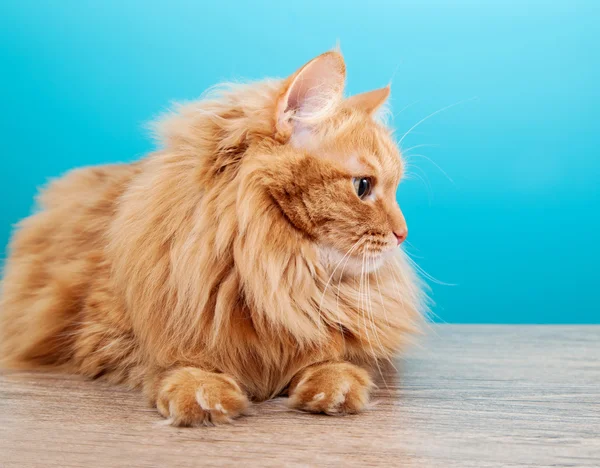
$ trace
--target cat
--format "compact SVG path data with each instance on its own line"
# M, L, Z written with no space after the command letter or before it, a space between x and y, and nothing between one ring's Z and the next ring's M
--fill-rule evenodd
M391 92L389 86L344 99L346 68L340 51L328 51L307 63L286 79L225 86L197 102L181 105L155 125L161 148L137 162L76 169L52 183L39 197L39 210L21 222L12 238L6 263L0 306L0 357L4 368L53 368L140 388L153 406L174 426L190 426L226 423L247 412L250 403L287 394L289 407L314 413L343 414L360 412L367 406L373 386L372 374L378 361L392 358L419 328L423 315L423 288L399 245L407 236L407 226L395 196L403 171L402 158L389 129L376 119Z

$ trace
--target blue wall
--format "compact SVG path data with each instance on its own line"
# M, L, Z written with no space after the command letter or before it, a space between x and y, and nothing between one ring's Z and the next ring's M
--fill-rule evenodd
M409 106L393 120L399 136L428 114L453 103L462 102L424 121L403 140L403 148L431 144L407 151L432 159L414 156L413 178L403 183L398 196L410 224L410 250L429 275L456 286L433 285L437 316L448 322L600 322L598 296L600 169L600 1L429 0L360 2L351 0L282 2L276 1L231 2L167 1L3 0L0 4L0 156L0 246L6 245L11 225L30 211L35 187L75 166L136 159L153 147L142 125L174 100L194 98L209 86L223 80L286 75L311 57L332 47L339 39L348 64L348 92L355 93L386 84L393 77L393 111Z

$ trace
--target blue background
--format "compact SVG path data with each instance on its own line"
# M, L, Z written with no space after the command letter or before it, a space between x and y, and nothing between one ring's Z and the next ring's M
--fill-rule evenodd
M348 93L355 93L384 85L393 77L393 124L400 136L423 118L448 105L459 103L419 124L401 143L408 151L413 157L412 177L402 184L398 195L411 230L409 251L430 275L453 286L433 284L436 316L448 322L600 323L598 296L600 168L600 1L371 1L367 3L347 0L286 2L272 1L234 2L168 1L1 0L0 5L0 155L0 246L6 246L11 226L30 211L36 187L71 168L84 165L134 160L153 148L143 125L174 100L195 98L217 81L287 75L311 58L340 42L348 65Z

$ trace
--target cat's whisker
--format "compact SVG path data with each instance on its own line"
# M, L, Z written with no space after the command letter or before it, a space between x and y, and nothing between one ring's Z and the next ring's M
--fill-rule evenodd
M451 177L436 163L430 158L422 154L413 154L409 155L409 158L419 157L424 159L428 161L436 167L452 184L456 184L455 183Z
M398 293L400 298L401 296L400 290L402 287L400 283L404 284L406 287L406 279L401 269L397 270L393 269L389 271L391 271L393 276L393 282ZM431 329L431 325L425 320L419 322L418 327L426 326L429 331ZM402 305L404 309L405 304L405 300L401 300ZM399 274L400 278L396 275ZM414 295L414 290L413 293Z
M407 290L412 296L416 296L418 293L418 289L411 280L411 279L407 277L403 269L401 264L399 262L398 258L395 259L397 265L399 266L398 270L397 270L401 277L404 286ZM410 257L402 250L400 250L403 259L410 263L411 261Z
M361 240L360 237L347 252L337 264L328 279L322 292L318 310L319 320L321 317L323 302L327 289L335 273L344 260L347 259L346 264L350 257L350 256ZM338 315L338 324L340 331L343 337L343 330L340 312L339 313L339 308L335 308ZM338 300L339 298L339 290L338 292ZM321 320L318 321L321 322Z
M458 286L455 284L447 283L437 279L428 273L421 267L411 258L407 255L406 258L409 263L417 270L418 270L420 274L430 281L440 285L447 286Z
M430 118L449 109L459 105L463 103L471 101L477 99L477 97L473 97L468 99L464 99L450 105L448 105L430 114L416 123L402 136L398 142L398 146L401 146L402 141L416 128Z
M377 341L382 352L385 353L384 348L382 344L378 333L376 327L374 316L371 292L371 285L370 272L367 277L368 299L368 309L369 317L371 325L375 338ZM372 260L374 264L373 258L367 257L367 267L369 272L372 271L370 264ZM375 265L372 266L375 267Z
M419 171L419 174L422 174L422 179L426 185L429 191L430 189L431 191L431 184L428 176L426 171L421 167L419 165L415 164L414 164L410 159L406 161L405 166L408 170L414 169ZM417 175L414 171L412 174Z
M366 273L365 277L366 301L366 307L367 317L373 333L375 339L379 345L381 349L381 342L375 326L373 313L372 309L371 284L370 278L371 264L371 257L367 256L365 251ZM376 356L376 354L373 355Z
M384 302L383 296L381 292L381 285L379 279L379 274L376 268L375 270L375 276L377 284L379 296L380 298L382 309L383 307L384 315L385 319L388 325L390 325L390 323L385 305L385 300Z
M397 258L394 258L394 262L400 267L397 269L391 269L395 281L399 280L397 274L400 275L400 280L406 288L408 285L408 290L411 295L416 295L414 287L410 287L410 283L411 284L405 276L403 271L399 263ZM421 326L425 325L429 331L432 331L437 334L436 330L432 328L430 324L426 321L421 322ZM429 308L423 308L430 313L429 315L435 318L440 318ZM407 255L405 251L401 250L402 255L407 261L410 260ZM442 322L444 321L440 319Z
M340 314L339 301L340 297L341 283L344 277L344 272L350 259L348 255L340 273L340 277L338 283L336 297L336 311L338 315L338 319L342 315ZM343 343L345 349L345 335L342 324L340 319L340 326ZM362 241L362 238L360 238L353 247L356 247L358 243Z
M407 240L406 240L405 239L404 244L409 246L415 250L418 251L421 250L409 241Z
M396 113L392 115L395 120L395 116L396 117L406 110L421 101L419 100L415 101L413 101L413 102L406 105Z
M403 249L404 253L412 258L422 259L425 257L420 256L408 251L408 248L419 250L412 244L409 244L405 239L404 244L408 244L405 246L403 246Z
M400 283L397 276L396 277L396 272L394 268L393 268L389 270L392 274L392 278L394 287L399 298L403 297L402 296L400 291L401 289L399 285Z
M361 274L360 291L361 309L365 331L366 336L371 353L374 359L377 360L376 355L368 330L367 322L366 303L366 298L362 297L364 296L363 288L366 293L365 263L366 259L366 252L363 252L361 268ZM365 307L363 307L363 298L365 302Z
M410 157L409 151L419 148L424 147L438 147L441 145L433 144L418 144L411 147L405 149L401 149L402 155L406 157Z
M431 185L427 176L425 172L419 167L415 165L408 165L407 163L406 167L408 170L409 166L411 168L417 169L423 173L424 177L423 177L415 172L411 173L405 173L405 179L410 180L413 176L421 181L425 187L427 191L428 197L430 204L433 198L433 193Z
M369 306L369 311L370 321L374 335L378 343L382 356L386 356L385 348L384 348L376 328L372 306L372 301L370 291L371 280L368 277L368 284L367 282L369 293L368 292ZM380 376L387 390L389 391L389 387L385 378L382 370L380 365L378 356L374 354L374 361L377 368ZM371 261L373 262L373 267L375 267L373 259L367 259L368 262Z
M336 306L339 310L339 302L341 287L341 283L344 277L344 273L350 259L350 257L348 256L343 266L341 271L340 276L337 287L336 300Z
M402 287L401 286L401 282L402 284L401 278L398 278L395 269L391 269L392 275L392 283L398 295L398 297L403 309L404 309L405 305L405 301L401 292ZM398 273L401 275L402 277L402 273Z

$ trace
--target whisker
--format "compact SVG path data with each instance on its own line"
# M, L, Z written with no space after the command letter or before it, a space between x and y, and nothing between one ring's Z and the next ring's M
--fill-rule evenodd
M428 273L421 267L411 258L408 256L406 256L407 261L416 269L427 279L437 284L445 286L457 286L457 284L446 283L439 280L434 277Z
M404 106L401 110L394 114L393 117L394 118L399 115L406 110L421 101L419 100L417 100Z
M380 339L376 328L375 319L372 302L371 291L370 289L371 283L368 273L366 279L368 308L367 313L372 330L377 343L381 352L382 356L386 355L385 349ZM379 360L373 348L372 350L374 361L379 373L382 380L389 391L389 388L379 364ZM370 271L370 262L371 258L367 257L367 270Z
M368 330L367 323L366 307L362 308L363 302L363 295L364 297L363 288L364 287L366 293L365 267L366 253L367 252L363 252L362 262L361 267L361 279L360 288L361 310L363 319L364 327L368 343L372 354L375 360L376 358L376 354L372 344ZM366 305L366 297L365 300L365 307Z
M385 303L381 291L381 285L379 281L379 275L377 270L376 268L374 272L377 284L377 288L379 295L381 303L382 309L383 307L384 315L385 319L388 325L390 325L389 319L387 313L387 311L385 307Z
M452 184L455 184L452 178L436 163L430 158L422 154L413 154L409 155L409 157L410 158L416 157L420 157L428 161L438 169Z
M340 317L340 313L339 302L340 297L341 283L343 279L344 272L350 259L350 257L348 256L342 268L342 269L338 283L337 289L336 300L336 310L338 314L338 318ZM340 322L340 327L342 330L342 338L345 348L345 337L343 331L343 327ZM357 243L360 242L361 238Z
M398 257L394 257L394 262L398 268L391 268L392 276L393 274L394 283L393 283L400 298L402 295L400 292L401 287L400 284L404 284L404 286L408 286L411 282L405 276L404 271L402 267L398 261ZM432 329L431 324L426 320L420 322L420 326L426 325L428 329ZM408 293L414 296L415 292L414 291L409 288ZM404 252L400 251L402 256L405 258ZM427 311L431 312L431 309L427 307ZM404 301L402 300L401 302L404 308Z
M325 285L321 298L319 308L320 313L326 291L335 273L344 260L347 258L362 239L358 239L354 244L346 253L342 258L337 264L328 279Z
M407 156L411 156L407 153L411 150L423 147L438 147L441 145L435 144L418 144L416 145L415 145L406 149L401 149L402 154Z
M438 114L463 103L471 101L477 99L477 97L473 97L471 98L462 100L450 105L444 107L430 114L424 118L419 121L408 130L401 138L398 143L398 146L400 146L403 140L416 128L424 122L430 118Z
M359 238L353 245L346 253L338 263L330 275L328 280L322 293L321 299L319 305L319 317L321 317L322 307L326 292L329 285L335 273L344 260L346 259L346 265L348 261L353 250L357 247L359 243L362 239ZM338 318L338 326L343 339L344 335L340 311L338 306L337 306L336 311ZM336 297L336 304L339 305L339 285L338 290Z
M400 266L397 262L398 267L398 271L394 268L390 268L392 275L392 283L397 294L400 302L404 310L404 305L403 295L401 291L402 289L401 285L402 281L397 275L398 273L401 277L403 274ZM388 361L397 372L397 369L394 364L391 358L388 358Z
M424 257L408 251L408 247L409 248L419 251L419 249L412 244L407 240L404 241L405 246L403 246L403 251L412 258L414 258L423 259Z
M427 190L428 198L430 205L433 198L433 193L431 184L424 170L419 167L411 164L407 164L406 167L407 169L412 168L417 169L422 172L422 173L425 178L421 177L420 175L415 172L411 173L405 173L405 179L410 180L413 176L420 180L423 184Z

